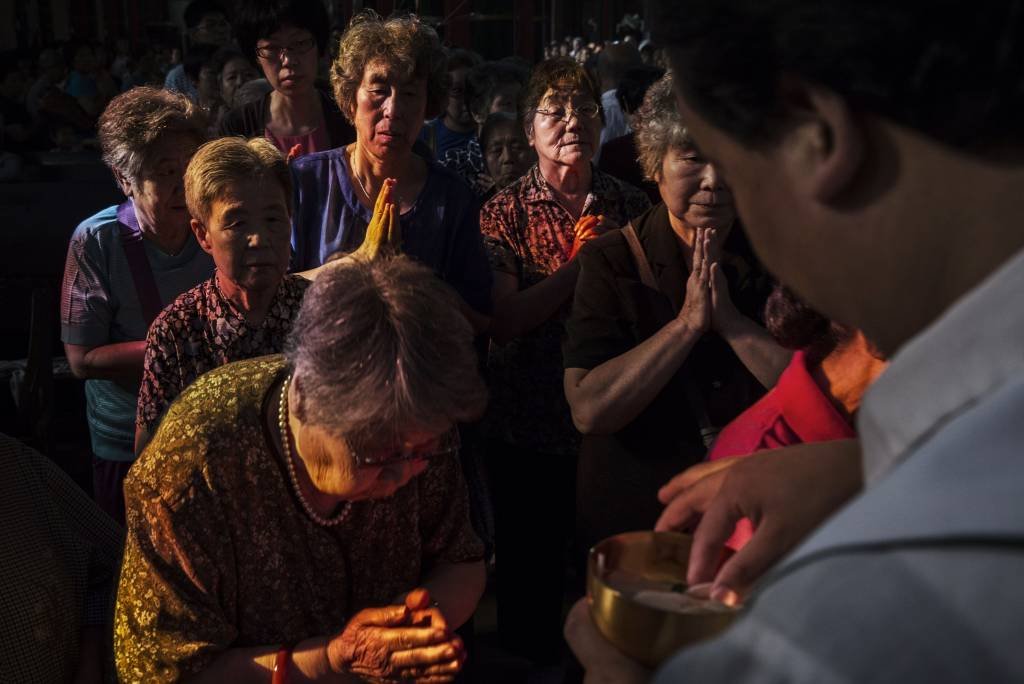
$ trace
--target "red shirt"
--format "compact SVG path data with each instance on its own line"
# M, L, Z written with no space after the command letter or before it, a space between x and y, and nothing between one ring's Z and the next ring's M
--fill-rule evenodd
M798 350L780 377L775 387L723 429L709 453L708 460L737 456L747 456L758 451L803 443L830 441L854 438L856 434L852 426L833 404L830 399L815 382L806 365L806 355ZM753 528L748 518L738 523L726 545L735 550L740 549L752 536Z

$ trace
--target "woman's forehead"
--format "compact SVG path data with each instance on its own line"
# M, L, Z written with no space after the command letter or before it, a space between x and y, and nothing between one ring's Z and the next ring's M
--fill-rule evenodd
M413 70L409 69L404 65L399 65L379 57L369 61L364 70L364 83L385 83L399 85L404 85L412 83L425 82L425 77L417 75Z
M549 87L541 99L541 103L554 103L558 104L579 103L591 103L595 101L591 96L574 85L566 84L556 84Z

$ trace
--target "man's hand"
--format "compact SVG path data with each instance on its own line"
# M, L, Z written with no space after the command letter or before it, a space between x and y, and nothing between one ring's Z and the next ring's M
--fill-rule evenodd
M651 672L619 651L603 637L597 629L592 619L586 598L582 598L574 605L567 617L564 629L564 635L575 655L586 671L584 682L588 684L640 684L649 680Z
M734 606L770 567L859 491L863 485L859 443L856 439L800 445L762 452L734 461L694 481L683 473L662 490L661 497L668 505L656 524L656 530L683 529L700 517L694 536L687 577L688 584L713 581L712 598ZM755 530L750 542L718 568L724 544L742 518L749 518Z

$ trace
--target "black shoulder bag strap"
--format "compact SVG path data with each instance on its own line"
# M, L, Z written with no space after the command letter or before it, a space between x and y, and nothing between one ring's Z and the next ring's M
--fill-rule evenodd
M705 402L695 382L684 382L685 394L687 404L698 422L702 439L706 449L710 449L716 438L719 431L714 425L710 419ZM633 224L629 222L621 231L633 256L641 282L649 288L660 291L657 281L647 259Z
M143 318L148 328L163 308L162 302L152 269L145 251L144 239L136 217L133 202L129 200L118 206L117 214L122 245L140 304Z

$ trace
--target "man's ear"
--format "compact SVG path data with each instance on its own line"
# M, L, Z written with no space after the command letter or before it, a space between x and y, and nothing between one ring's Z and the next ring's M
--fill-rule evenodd
M801 80L784 80L783 95L788 117L796 123L784 134L787 162L807 196L821 203L830 203L853 183L864 160L866 140L864 130L846 100L833 91L808 84Z
M133 197L133 189L131 183L123 173L115 169L113 171L116 181L123 192L129 198Z
M203 250L212 256L212 245L209 239L209 233L207 228L204 223L194 218L193 217L190 221L191 228L198 242Z

